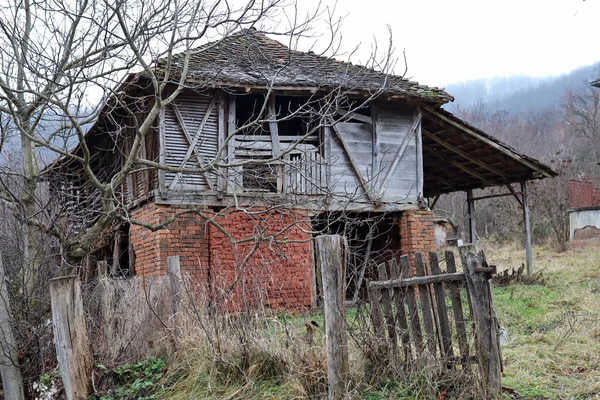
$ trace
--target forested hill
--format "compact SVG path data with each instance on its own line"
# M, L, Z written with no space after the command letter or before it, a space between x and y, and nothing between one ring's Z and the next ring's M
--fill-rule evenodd
M455 97L455 101L445 107L450 111L455 112L459 108L471 108L483 103L489 111L502 110L515 114L521 114L549 109L560 104L563 99L566 90L576 90L590 81L600 76L600 62L592 65L579 68L569 73L557 76L543 78L523 76L497 77L450 84L446 87L447 91Z

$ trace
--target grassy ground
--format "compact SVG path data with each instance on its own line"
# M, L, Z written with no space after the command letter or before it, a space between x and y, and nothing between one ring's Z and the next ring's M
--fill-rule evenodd
M514 285L494 288L494 299L499 321L508 330L509 342L503 347L504 367L504 384L515 389L522 398L558 398L562 399L581 398L600 398L600 247L588 247L557 253L548 248L534 248L534 270L542 270L547 282L543 285ZM489 264L496 264L500 270L520 266L524 261L524 251L516 248L489 248L485 249Z
M515 284L505 287L494 287L494 300L499 321L508 332L508 342L503 346L504 368L504 385L515 390L514 397L528 399L600 399L600 247L591 247L558 253L547 247L535 247L534 252L534 270L543 270L544 283L531 285ZM167 382L163 382L164 389L153 398L187 399L292 399L309 398L309 393L324 393L324 362L322 330L315 333L316 346L304 347L305 321L315 320L323 327L320 312L309 315L267 318L249 357L249 366L243 366L243 374L230 374L231 366L239 367L239 352L233 351L225 364L217 365L205 346L170 358ZM418 375L413 376L411 382L399 382L391 375L388 384L372 385L364 381L365 364L361 352L350 347L351 366L356 384L352 389L352 398L375 400L382 399L443 398L444 383L437 384L424 374L422 383ZM493 246L483 244L489 264L496 264L500 270L519 267L524 261L524 251L518 248ZM358 317L355 309L349 309L347 318L351 324L356 323ZM420 390L429 385L436 385L427 392ZM277 370L287 371L282 375Z

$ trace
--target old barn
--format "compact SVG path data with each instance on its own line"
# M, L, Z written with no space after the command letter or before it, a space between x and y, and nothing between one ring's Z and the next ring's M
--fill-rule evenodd
M260 302L270 307L310 308L315 304L317 286L312 237L321 233L342 232L349 238L351 249L349 297L359 292L374 260L435 248L433 207L439 195L457 191L468 191L472 211L474 189L504 184L526 209L525 181L553 176L553 170L518 152L440 108L454 99L442 89L428 87L388 74L311 53L295 51L257 31L243 31L195 50L185 68L183 55L174 57L168 66L158 61L155 68L171 68L166 90L185 85L174 101L162 109L149 134L144 136L136 171L129 175L120 193L121 219L95 248L95 260L107 262L113 274L150 276L167 272L167 256L180 255L181 269L196 282L231 294L234 301ZM128 76L85 139L91 151L91 167L103 181L111 180L128 156L140 122L156 99L151 81L142 72ZM56 163L64 184L74 199L69 223L83 228L99 217L94 212L98 199L77 162ZM512 183L521 183L521 189L513 189Z

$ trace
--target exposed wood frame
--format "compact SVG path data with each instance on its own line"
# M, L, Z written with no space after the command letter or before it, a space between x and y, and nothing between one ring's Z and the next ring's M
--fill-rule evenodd
M518 195L522 195L522 192L516 192L512 186L511 184L507 184L505 185L517 201L523 208L523 204L524 206L522 199L523 198Z
M336 114L341 116L345 118L345 121L352 119L365 123L369 124L373 124L374 118L365 116L361 114L359 114L355 112L349 112L348 110L341 108L340 108L336 110Z
M227 124L228 128L226 133L228 141L227 142L227 163L233 163L234 159L235 149L235 142L234 138L230 137L236 129L236 98L232 95L228 95L228 120ZM227 173L227 191L232 193L235 192L236 184L235 180L236 178L235 170L233 167L229 167Z
M383 196L387 186L401 159L412 137L416 132L420 126L421 118L420 112L415 118L401 144L397 151L392 163L382 183L378 192L379 196ZM418 145L417 147L417 185L418 187L419 173L419 165L418 167L419 158ZM422 191L422 173L421 175L421 193ZM421 158L421 172L422 170L422 156ZM422 195L422 192L420 195L417 190L417 196Z
M418 121L416 129L416 168L417 190L417 195L418 199L423 198L423 185L424 175L422 137L422 115L419 106L418 109L418 113L417 117Z
M434 199L430 205L429 206L430 210L432 210L433 211L441 195L439 194L437 195L436 195Z
M166 152L165 113L165 108L161 107L159 114L159 161L161 165L165 165L166 161ZM166 191L166 171L163 169L158 169L158 185L160 194L164 195Z
M268 100L267 109L268 109L269 129L271 137L271 148L273 158L279 157L282 155L277 120L276 99L275 95L272 94ZM284 184L283 170L283 166L275 166L277 183L277 190L282 192L285 191Z
M524 159L514 152L489 139L484 137L465 126L458 123L440 113L435 111L431 106L422 106L428 112L447 123L461 130L480 141L481 141L492 147L513 159L528 167L537 171L545 177L551 177L551 175L541 170L536 166L530 162Z
M473 196L473 189L467 189L467 201L469 221L469 226L470 240L471 244L476 245L477 239L476 230L475 207Z
M226 99L225 95L223 91L219 91L217 95L219 99L218 110L218 124L217 135L218 151L221 151L223 148L225 140L225 124L227 123L226 118ZM224 191L226 191L225 182L223 178L224 172L223 168L219 168L217 172L217 188L218 196L222 197Z
M214 96L194 136L190 136L190 134L184 119L175 103L171 103L171 107L183 132L185 137L188 142L189 146L183 159L180 167L184 167L192 154L198 156L196 149L196 145L203 131L205 125L208 120L217 101L217 96ZM178 172L169 186L169 190L172 190L177 184L183 174ZM206 173L201 173L210 189L213 190L213 185Z
M338 138L340 142L342 148L346 154L353 170L355 175L359 181L360 184L370 201L375 201L367 183L364 178L358 167L353 159L348 147L343 138L336 125L332 125L333 131Z
M515 192L514 194L512 193L503 193L488 195L477 197L472 198L473 201L482 200L486 199L503 197L512 196L516 194L522 194L519 192Z
M501 171L470 155L464 151L453 145L448 143L444 140L438 137L434 134L423 129L423 134L432 140L451 151L468 160L506 179L508 176L507 174Z

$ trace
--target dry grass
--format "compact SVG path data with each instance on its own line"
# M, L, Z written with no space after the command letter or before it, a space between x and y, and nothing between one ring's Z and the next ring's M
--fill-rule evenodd
M124 289L124 282L118 282L118 289L107 299L116 311L109 320L103 320L104 335L98 343L105 357L139 356L144 349L131 347L132 337L161 342L169 352L167 377L155 395L162 399L316 399L325 397L326 387L323 322L320 313L305 315L275 315L259 309L233 315L209 309L201 290L188 286L176 318L166 318L167 328L157 317L168 313L171 304L157 301L169 291L156 283L155 293L145 293L141 303L131 297L144 286L132 284ZM493 288L499 322L508 330L509 342L503 347L505 370L504 385L515 389L520 398L600 398L600 248L576 249L561 253L542 247L533 249L535 269L544 269L545 285L516 284ZM376 399L453 398L477 398L476 384L468 374L452 373L425 359L413 368L407 369L371 352L375 345L368 343L370 324L364 309L349 309L351 384L348 388L348 398ZM519 267L524 261L524 251L516 247L495 247L483 244L489 263L498 265L500 270ZM313 319L319 324L311 341L307 340L305 323Z
M534 252L534 270L542 269L546 278L546 285L525 285L519 284L501 288L494 288L494 298L500 323L508 329L510 341L503 349L505 369L505 385L515 388L522 398L600 398L600 248L594 247L572 249L558 254L548 247L535 247ZM485 250L489 262L498 266L500 270L519 267L524 261L524 250L517 247L494 248L488 245Z

